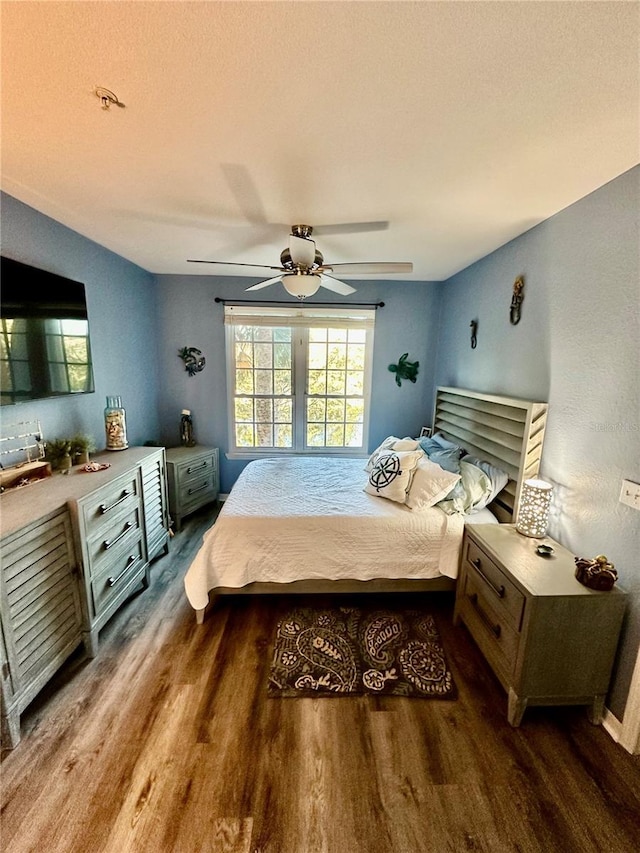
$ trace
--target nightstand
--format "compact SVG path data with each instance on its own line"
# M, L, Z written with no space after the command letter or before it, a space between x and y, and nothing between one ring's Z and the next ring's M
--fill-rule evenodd
M591 723L601 722L626 602L626 594L618 587L606 592L590 590L575 579L574 555L550 538L535 539L520 535L511 524L465 525L465 530L454 612L454 625L463 622L508 694L508 721L513 726L519 726L526 706L584 704L589 706ZM541 543L553 546L553 555L547 558L538 556L534 549Z
M219 489L218 448L210 448L201 446L168 448L166 453L169 505L170 513L175 524L176 531L180 531L183 518L206 504L217 500Z

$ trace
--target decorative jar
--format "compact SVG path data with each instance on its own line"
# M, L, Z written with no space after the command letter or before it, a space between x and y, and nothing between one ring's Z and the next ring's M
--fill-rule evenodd
M125 450L128 446L126 432L126 420L125 413L120 396L109 396L106 398L107 404L105 411L106 450Z

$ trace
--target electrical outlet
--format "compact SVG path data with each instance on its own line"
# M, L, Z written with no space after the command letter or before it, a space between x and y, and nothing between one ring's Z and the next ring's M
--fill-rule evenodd
M623 480L619 500L622 503L640 511L640 484L627 480Z

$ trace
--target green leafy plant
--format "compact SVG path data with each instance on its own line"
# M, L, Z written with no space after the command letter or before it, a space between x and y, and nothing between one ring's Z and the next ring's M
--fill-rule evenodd
M74 460L81 456L95 451L96 445L92 436L82 433L78 433L70 439L70 455Z
M59 468L66 457L71 455L71 439L56 438L46 441L46 448L45 457L46 461L50 462L53 469Z

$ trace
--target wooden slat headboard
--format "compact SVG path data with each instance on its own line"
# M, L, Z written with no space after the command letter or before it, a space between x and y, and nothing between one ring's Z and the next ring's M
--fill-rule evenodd
M538 474L541 460L548 407L547 403L528 401L448 387L437 387L433 431L442 433L446 438L465 448L467 452L490 462L508 473L510 477L508 484L489 507L501 523L515 521L523 481Z

